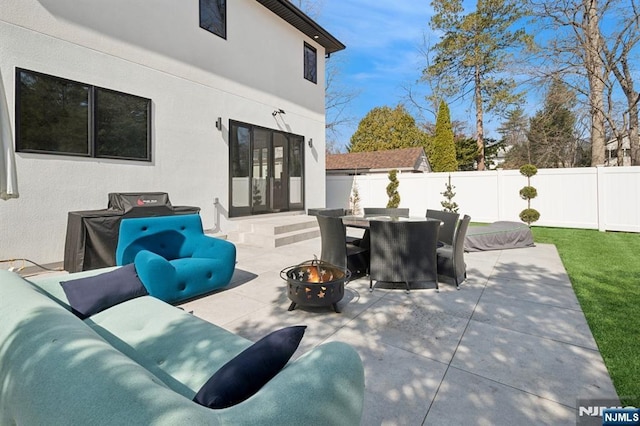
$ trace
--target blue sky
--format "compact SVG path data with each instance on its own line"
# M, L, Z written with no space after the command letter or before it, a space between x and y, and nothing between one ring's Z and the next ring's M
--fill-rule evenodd
M424 36L437 43L437 37L432 34L429 26L432 10L429 1L411 0L378 1L364 0L323 0L321 13L316 18L317 22L347 46L346 50L333 54L330 60L337 60L341 62L341 83L350 90L358 90L359 94L344 114L354 117L353 123L342 127L336 140L341 147L348 143L360 120L374 107L387 105L393 107L406 98L407 91L403 87L412 86L423 93L427 92L425 86L416 84L426 64L420 52ZM472 99L467 99L460 105L450 105L452 120L466 121L472 125L474 121L473 110L469 108ZM487 136L494 136L490 129L497 126L486 122Z
M416 82L420 77L424 64L420 57L419 48L425 31L429 31L428 24L431 14L431 8L428 1L405 0L383 1L357 0L324 0L321 14L316 18L319 23L347 46L345 50L334 54L330 61L336 60L340 62L340 83L350 90L355 90L360 93L344 113L354 118L354 122L341 128L337 140L340 146L346 144L357 127L359 121L373 108L379 106L396 106L407 93L402 87Z

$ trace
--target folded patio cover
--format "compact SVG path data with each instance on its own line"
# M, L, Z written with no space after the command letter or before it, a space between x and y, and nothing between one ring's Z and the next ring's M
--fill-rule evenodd
M528 225L520 222L504 221L499 221L486 226L475 226L469 227L465 239L465 251L471 252L491 250L498 250L514 248L533 247L534 243L533 237L530 229Z

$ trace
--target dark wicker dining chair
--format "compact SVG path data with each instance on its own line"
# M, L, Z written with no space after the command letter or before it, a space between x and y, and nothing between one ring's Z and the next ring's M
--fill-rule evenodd
M421 221L417 222L401 221L370 221L370 265L369 269L370 283L370 291L373 291L373 280L387 282L404 282L406 286L406 291L410 292L410 282L433 282L438 291L436 250L440 225L438 221Z
M326 216L338 217L346 215L345 214L345 209L341 208L322 208L318 209L310 209L308 214L317 216L319 215Z
M464 261L464 247L465 239L471 216L465 215L458 225L456 229L453 245L441 247L437 249L437 259L438 279L444 282L451 281L455 284L459 291L459 285L467 278L466 269L466 265Z
M321 254L320 259L338 267L350 269L352 277L366 275L368 268L368 262L367 249L347 242L345 225L342 222L342 218L336 217L318 215L317 220L320 228L321 240Z
M321 216L340 217L346 215L345 209L341 208L327 208L323 209L315 209L315 216ZM357 246L361 246L363 240L363 237L358 237L347 235L346 238L347 243L353 244ZM368 246L362 246L364 248L368 249Z
M456 213L438 210L426 209L426 217L440 220L442 223L439 234L439 241L446 245L452 245L456 228L460 215Z
M363 212L364 210L364 216L388 216L405 217L409 217L409 208L384 208L368 207L364 207Z

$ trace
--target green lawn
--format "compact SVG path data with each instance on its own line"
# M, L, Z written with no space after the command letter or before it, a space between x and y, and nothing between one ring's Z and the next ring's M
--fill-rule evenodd
M589 230L532 227L535 242L555 244L572 283L574 289L617 391L623 404L640 407L640 234L604 232Z

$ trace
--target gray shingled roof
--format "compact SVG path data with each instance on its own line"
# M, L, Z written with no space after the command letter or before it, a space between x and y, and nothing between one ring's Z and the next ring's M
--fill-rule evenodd
M369 171L374 170L381 171L394 169L416 171L424 171L422 168L426 155L422 147L409 148L381 151L348 153L346 154L328 154L326 157L326 169L329 172L346 171Z

